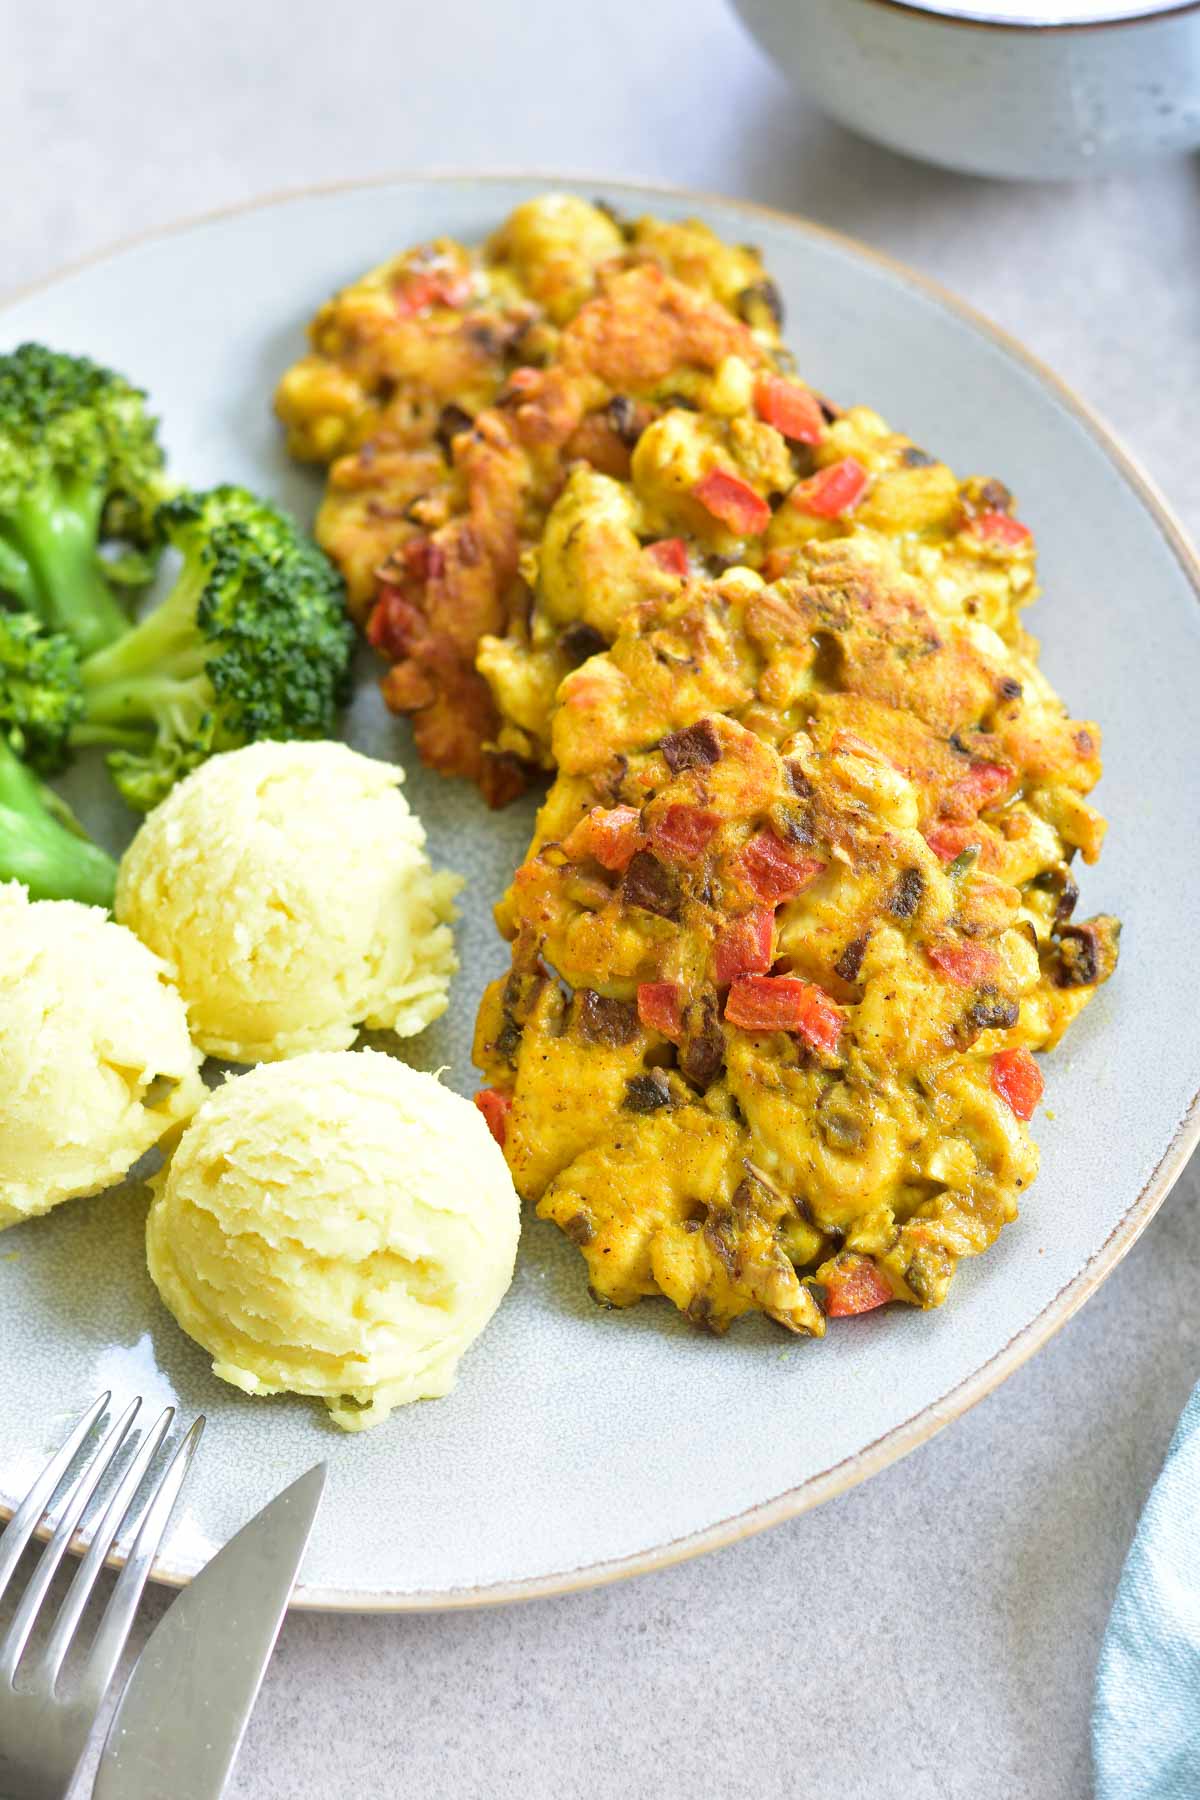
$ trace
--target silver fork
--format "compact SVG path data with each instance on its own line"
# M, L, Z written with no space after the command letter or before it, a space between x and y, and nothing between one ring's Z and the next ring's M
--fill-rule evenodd
M0 1643L0 1794L7 1800L64 1800L118 1663L158 1547L204 1428L204 1418L198 1418L184 1437L154 1489L77 1681L60 1695L59 1676L97 1578L173 1419L174 1409L167 1407L147 1432L103 1510L44 1647L30 1659L23 1656L56 1571L100 1482L114 1463L141 1407L135 1398L108 1429L100 1445L63 1494L58 1520ZM112 1398L106 1393L96 1400L40 1474L0 1538L0 1598L6 1592L17 1564L64 1476Z

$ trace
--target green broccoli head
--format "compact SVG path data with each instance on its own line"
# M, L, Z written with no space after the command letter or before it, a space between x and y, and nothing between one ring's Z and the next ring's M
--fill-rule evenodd
M286 514L240 487L222 486L207 492L179 494L159 507L158 526L183 559L179 578L166 600L119 641L87 658L82 667L85 712L72 741L108 745L112 775L128 804L142 812L157 804L181 776L212 754L263 739L318 738L332 733L338 708L347 699L353 634L346 615L343 584L332 564Z
M158 535L154 516L166 492L156 421L147 412L144 394L119 375L91 361L26 343L0 358L0 595L38 616L49 628L68 632L85 655L111 641L129 627L120 591L144 583L153 572Z
M47 632L30 613L0 613L0 731L15 754L41 773L54 773L67 761L69 732L83 712L78 654L72 641L63 634Z
M63 765L70 728L82 712L77 653L69 637L48 632L29 614L0 612L0 881L16 880L27 886L34 899L71 899L111 907L117 867L109 856L84 836L64 803L38 780L34 770L49 772Z

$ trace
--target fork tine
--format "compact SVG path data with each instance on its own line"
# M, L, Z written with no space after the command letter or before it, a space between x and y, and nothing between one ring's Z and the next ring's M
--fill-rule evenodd
M63 1475L109 1402L112 1394L105 1392L93 1404L74 1427L68 1437L37 1478L0 1538L0 1598L4 1594L16 1566Z
M100 1625L81 1680L80 1693L90 1695L98 1707L118 1663L159 1544L187 1475L205 1425L204 1416L197 1417L178 1447L145 1512L125 1564L119 1576Z
M135 1398L110 1428L102 1443L68 1490L60 1519L23 1594L0 1645L0 1681L11 1681L21 1657L52 1579L74 1535L80 1520L97 1487L117 1455L142 1402Z
M147 1433L94 1530L87 1552L80 1563L46 1645L28 1672L33 1685L43 1682L48 1690L53 1690L66 1655L101 1570L108 1557L150 1466L174 1418L174 1408L167 1406Z

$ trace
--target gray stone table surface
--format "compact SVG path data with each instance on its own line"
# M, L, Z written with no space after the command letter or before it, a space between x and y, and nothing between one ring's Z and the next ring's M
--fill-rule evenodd
M1200 1362L1197 1186L1193 1169L1120 1269L1068 1328L997 1394L900 1465L816 1513L705 1560L593 1593L492 1612L406 1618L290 1617L229 1790L236 1800L573 1800L632 1800L669 1795L1007 1800L1073 1800L1090 1792L1087 1722L1097 1648L1130 1535ZM1200 352L1195 280L1200 241L1197 164L1182 160L1090 185L1038 188L983 182L923 168L850 138L791 95L717 0L491 0L343 7L306 0L106 0L0 0L0 295L116 238L286 186L438 166L534 166L666 179L785 206L857 235L943 280L1022 338L1110 419L1195 531L1200 529L1200 459L1194 451ZM144 1608L146 1628L166 1604L158 1595Z

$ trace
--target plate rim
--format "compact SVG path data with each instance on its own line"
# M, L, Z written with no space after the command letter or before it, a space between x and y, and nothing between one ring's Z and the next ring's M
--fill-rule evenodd
M1198 1087L1150 1176L1103 1243L1054 1297L991 1358L942 1395L870 1443L791 1489L699 1530L629 1556L524 1579L442 1590L380 1590L374 1593L298 1583L289 1605L303 1611L348 1614L430 1613L471 1610L580 1592L667 1568L745 1540L838 1497L913 1451L998 1388L1065 1325L1117 1267L1162 1205L1200 1141L1200 1091ZM1200 557L1178 515L1147 471L1095 409L1019 339L942 283L852 235L779 207L707 190L627 175L615 178L584 170L510 167L484 170L438 164L430 168L287 187L191 214L118 238L0 297L0 314L72 277L149 244L230 219L303 200L392 187L526 182L553 187L564 182L608 193L653 194L673 201L728 208L784 226L875 265L962 321L1031 373L1087 431L1157 525L1200 604ZM157 1560L149 1578L163 1586L182 1589L193 1577ZM88 1540L78 1533L69 1549L81 1554ZM0 1502L0 1524L12 1517L12 1509ZM106 1566L117 1568L123 1559L113 1557Z

